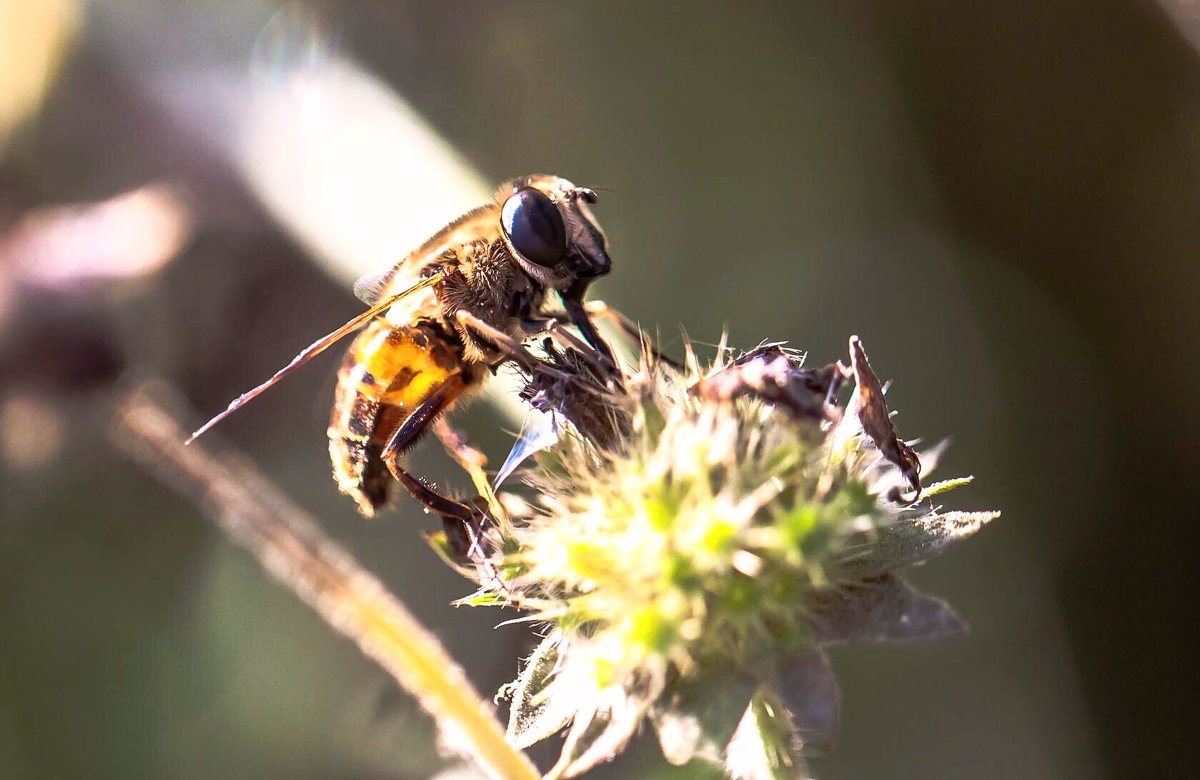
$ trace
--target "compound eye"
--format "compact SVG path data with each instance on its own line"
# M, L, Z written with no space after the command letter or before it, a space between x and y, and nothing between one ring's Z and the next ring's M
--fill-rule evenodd
M528 187L518 190L504 202L501 214L501 225L514 248L525 260L544 267L553 267L561 260L566 250L565 228L558 208L546 195L536 188Z

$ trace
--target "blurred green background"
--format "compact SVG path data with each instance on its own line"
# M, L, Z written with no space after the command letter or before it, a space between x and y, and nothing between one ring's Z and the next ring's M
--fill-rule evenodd
M716 342L726 324L735 346L786 338L822 363L844 356L847 335L861 335L890 391L902 436L954 440L939 476L975 473L978 482L951 502L1006 515L964 548L913 574L916 583L951 600L974 629L960 642L843 648L833 654L844 697L840 742L813 766L820 778L1014 778L1175 777L1193 774L1197 651L1193 638L1200 406L1191 399L1199 377L1200 58L1160 5L1145 1L635 3L334 1L303 6L207 0L18 3L0 1L0 380L0 778L419 778L441 771L431 726L389 679L228 542L191 506L117 454L106 437L110 380L159 374L181 388L197 416L213 412L360 306L251 187L234 137L253 97L245 82L265 67L317 66L331 52L371 73L406 100L490 182L529 172L553 172L598 189L615 268L594 292L661 333L669 350L681 326L700 343ZM469 587L437 562L416 531L434 526L410 504L367 523L329 481L324 432L338 355L331 353L223 426L222 439L242 449L435 629L485 693L511 678L532 641L523 627L493 629L498 613L447 607ZM171 184L191 231L170 264L132 279L27 286L21 221L57 204L104 199L151 182ZM514 427L481 402L457 418L481 447L500 459ZM703 771L667 768L648 739L597 777L694 777ZM415 456L420 472L463 486L433 445ZM407 214L365 189L363 211ZM441 185L413 176L393 186L420 195ZM278 15L309 20L304 34Z

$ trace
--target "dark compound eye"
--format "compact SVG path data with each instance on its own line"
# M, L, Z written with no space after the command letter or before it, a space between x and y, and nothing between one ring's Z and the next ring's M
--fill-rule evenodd
M504 202L501 214L501 225L516 251L526 260L544 267L554 267L562 258L566 249L565 228L557 206L542 191L529 187L518 190Z

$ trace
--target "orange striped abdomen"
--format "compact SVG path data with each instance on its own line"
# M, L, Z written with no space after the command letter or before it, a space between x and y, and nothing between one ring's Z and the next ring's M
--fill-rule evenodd
M373 321L355 338L340 367L328 435L333 474L340 490L354 498L364 514L371 515L387 502L393 480L380 455L389 438L429 394L448 381L461 378L468 385L477 381L481 373L463 365L460 348L431 323L422 322L398 328L382 317Z

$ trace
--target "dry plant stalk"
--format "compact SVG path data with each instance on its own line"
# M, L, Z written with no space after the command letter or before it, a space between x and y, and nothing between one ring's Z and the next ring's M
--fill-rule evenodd
M496 778L530 780L540 777L535 767L520 751L509 745L491 707L474 690L463 671L430 632L373 576L321 531L313 519L294 505L245 461L227 456L218 457L199 445L184 446L187 433L149 391L140 388L127 395L118 406L113 438L134 460L207 509L207 514L231 539L248 550L281 583L310 605L330 626L356 642L364 654L378 662L434 717L448 744Z

